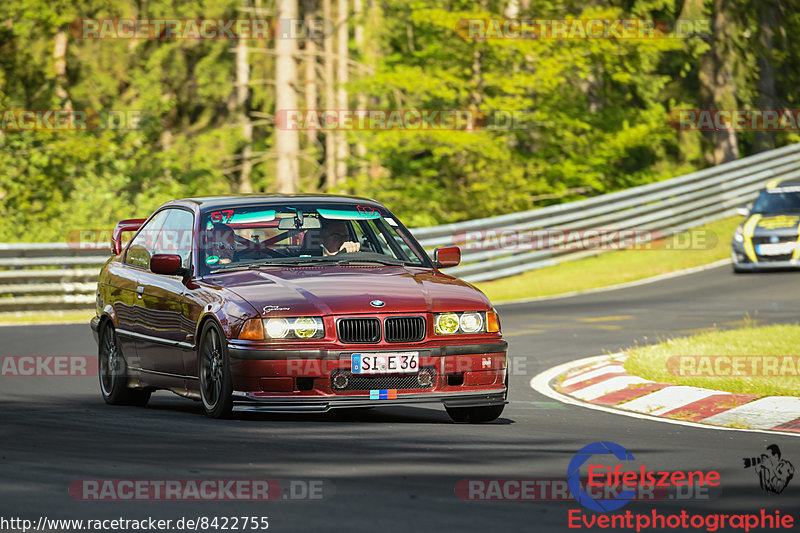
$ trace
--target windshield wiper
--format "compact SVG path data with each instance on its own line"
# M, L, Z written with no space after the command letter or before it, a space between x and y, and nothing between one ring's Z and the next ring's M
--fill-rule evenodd
M353 258L351 259L341 259L336 261L337 265L369 264L378 264L390 266L401 266L405 264L401 261L397 260L380 259L372 258Z

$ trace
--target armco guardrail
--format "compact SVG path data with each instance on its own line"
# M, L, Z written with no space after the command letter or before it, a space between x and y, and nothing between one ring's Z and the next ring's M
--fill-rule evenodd
M800 143L766 152L676 178L584 200L518 213L458 223L410 230L428 251L436 247L462 245L462 264L446 271L468 281L492 280L598 253L598 249L576 249L568 246L534 249L499 247L488 249L480 244L488 232L517 232L546 230L652 230L667 235L734 214L737 207L752 201L767 181L774 179L800 179ZM106 244L92 246L61 243L35 244L0 244L0 311L91 309L95 299L96 280L99 268L109 257L110 249ZM608 245L621 244L611 235Z
M90 309L94 306L97 279L100 267L111 256L110 244L96 245L92 243L75 244L59 243L0 243L0 312L12 311Z
M800 143L759 154L683 176L588 199L524 212L440 226L412 229L413 233L426 249L454 245L462 245L462 264L446 272L469 281L483 281L496 279L598 253L598 249L581 250L568 247L529 250L501 247L487 249L479 243L487 231L574 230L628 230L640 228L659 231L663 235L674 233L734 214L738 207L753 200L765 183L772 179L800 179Z

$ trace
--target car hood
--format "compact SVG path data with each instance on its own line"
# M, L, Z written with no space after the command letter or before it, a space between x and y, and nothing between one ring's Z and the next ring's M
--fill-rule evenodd
M205 280L222 287L249 303L264 317L343 314L433 312L471 310L484 310L491 307L487 298L478 290L466 282L430 269L388 266L375 267L353 266L321 266L317 267L300 267L219 273ZM377 299L385 303L383 307L374 307L369 303Z
M754 214L749 218L747 222L752 224L755 217L759 217L753 228L753 236L778 235L798 235L798 225L800 225L800 214L796 213L781 213L779 214Z

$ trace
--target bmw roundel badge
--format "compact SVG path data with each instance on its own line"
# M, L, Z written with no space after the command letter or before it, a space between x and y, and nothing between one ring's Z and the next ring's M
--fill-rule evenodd
M370 302L370 305L374 307L381 307L385 306L385 302L384 302L380 300L374 300Z

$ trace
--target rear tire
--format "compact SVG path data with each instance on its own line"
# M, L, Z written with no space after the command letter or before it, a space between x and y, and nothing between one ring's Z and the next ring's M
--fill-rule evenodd
M201 397L204 411L207 416L213 418L226 418L230 416L233 407L232 390L232 383L227 346L223 341L224 337L215 322L209 321L203 329L198 350L198 375Z
M502 413L504 409L505 405L498 405L494 406L469 407L459 408L454 408L446 407L446 411L453 421L459 423L481 423L490 422L497 419Z
M98 349L98 371L101 393L105 402L111 405L128 405L143 406L148 403L151 393L150 389L128 389L127 364L119 346L118 337L112 323L108 322L102 327Z

